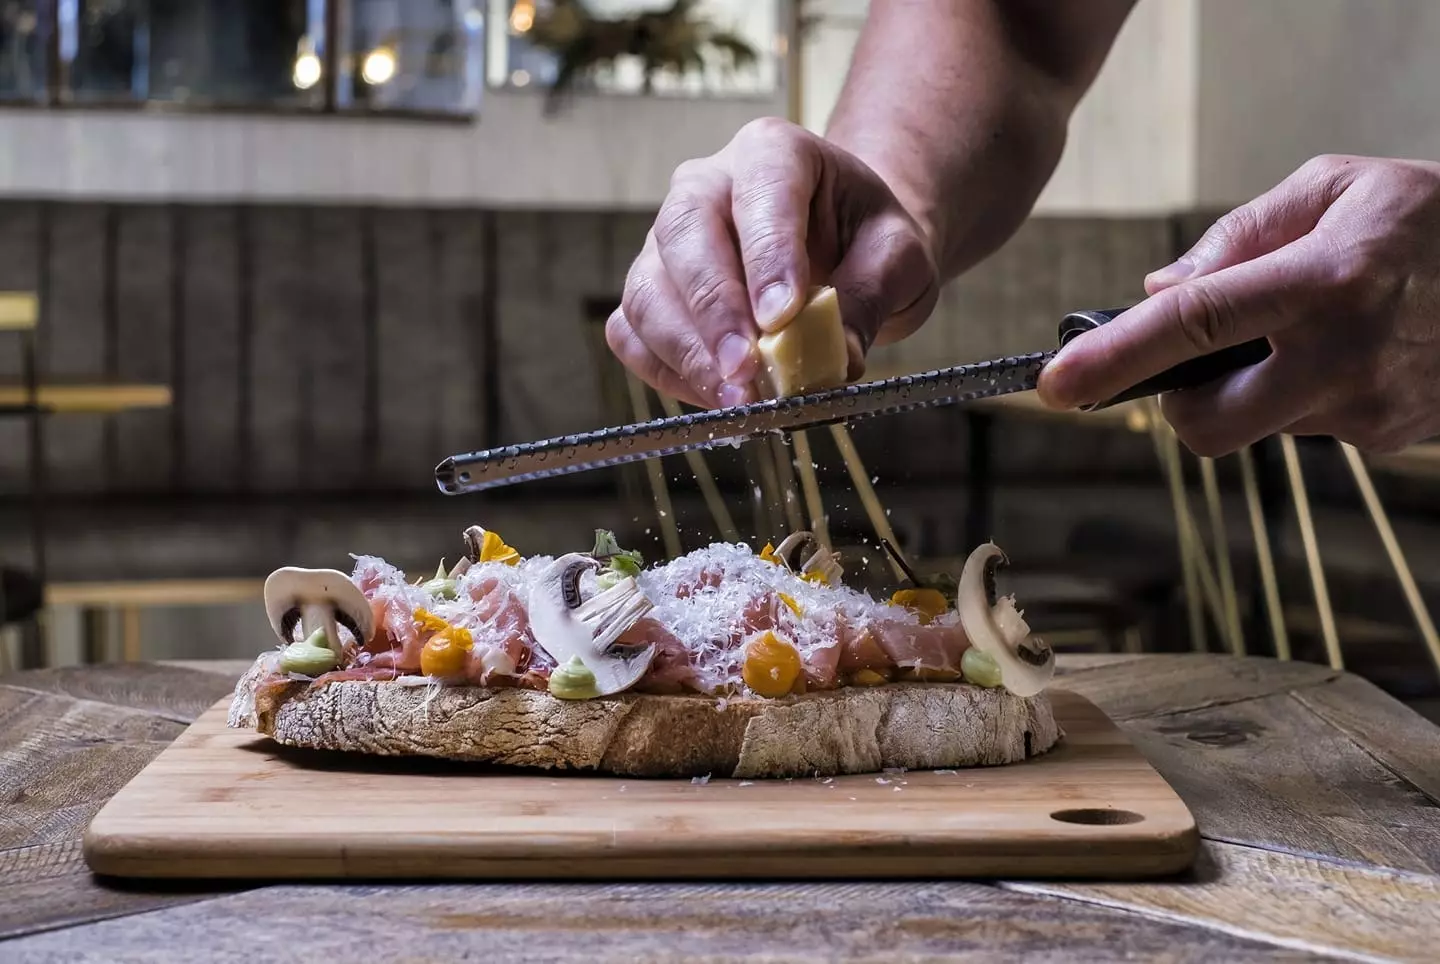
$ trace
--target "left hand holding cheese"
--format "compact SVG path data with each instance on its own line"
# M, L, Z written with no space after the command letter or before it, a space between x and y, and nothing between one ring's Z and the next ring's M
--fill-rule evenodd
M1182 361L1260 337L1268 337L1274 353L1263 362L1202 388L1162 396L1163 413L1189 448L1203 456L1222 456L1275 433L1333 436L1370 452L1390 452L1440 433L1440 175L1440 163L1347 157L1320 157L1308 163L1267 194L1225 216L1180 260L1146 279L1150 297L1103 328L1070 344L1041 374L1041 399L1056 407L1074 407L1107 398Z
M671 189L626 280L622 305L607 322L607 343L622 362L655 390L702 407L728 406L759 400L761 362L756 340L791 325L816 287L832 286L844 318L848 380L860 378L870 345L896 340L918 329L938 299L938 273L928 231L904 207L884 179L857 156L797 125L766 117L747 125L717 154L682 164L672 178Z

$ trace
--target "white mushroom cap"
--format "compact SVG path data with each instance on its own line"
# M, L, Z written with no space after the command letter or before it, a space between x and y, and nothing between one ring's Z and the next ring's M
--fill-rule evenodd
M273 630L283 642L291 643L296 623L300 624L306 637L323 627L327 644L338 655L342 654L338 626L344 625L355 638L358 646L369 640L374 630L374 616L368 601L348 576L338 570L285 567L271 573L263 587L266 612Z

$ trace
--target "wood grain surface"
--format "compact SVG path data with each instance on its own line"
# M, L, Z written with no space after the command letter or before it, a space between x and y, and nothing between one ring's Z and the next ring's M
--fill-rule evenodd
M1190 866L1197 842L1194 821L1183 803L1106 716L1077 694L1056 690L1053 710L1066 735L1057 748L1021 765L786 780L644 780L575 773L529 773L349 754L287 751L252 731L226 727L227 699L208 711L96 816L84 840L89 865L98 873L127 878L297 879L374 878L718 879L1032 876L1121 879L1173 874Z
M343 885L183 889L127 888L91 877L80 858L80 833L93 814L239 676L243 664L186 663L13 674L0 679L0 933L0 958L9 961L307 961L351 958L358 942L372 960L741 961L806 960L1133 959L1164 961L1433 960L1440 894L1425 842L1437 810L1436 769L1440 730L1358 678L1322 668L1215 656L1062 656L1058 685L1084 694L1110 713L1187 802L1205 838L1197 865L1184 876L1147 882L999 882L518 883L407 886Z

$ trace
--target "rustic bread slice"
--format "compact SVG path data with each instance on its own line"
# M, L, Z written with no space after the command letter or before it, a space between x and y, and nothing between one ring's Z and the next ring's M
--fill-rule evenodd
M626 776L768 778L874 772L887 768L930 769L1013 763L1049 751L1062 736L1045 693L1025 699L1002 690L955 683L899 683L870 688L847 688L773 700L634 694L584 701L564 701L542 692L509 688L409 686L393 682L341 681L312 690L302 681L280 689L263 689L256 699L242 679L232 704L231 725L252 726L283 745L391 756L424 756L524 767L591 770Z

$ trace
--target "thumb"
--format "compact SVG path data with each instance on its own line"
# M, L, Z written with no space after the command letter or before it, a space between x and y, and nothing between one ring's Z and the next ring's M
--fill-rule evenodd
M1146 294L1154 295L1183 281L1202 277L1274 252L1308 234L1353 179L1349 166L1339 159L1319 158L1303 166L1271 190L1218 219L1189 250L1173 263L1148 275L1145 280Z

